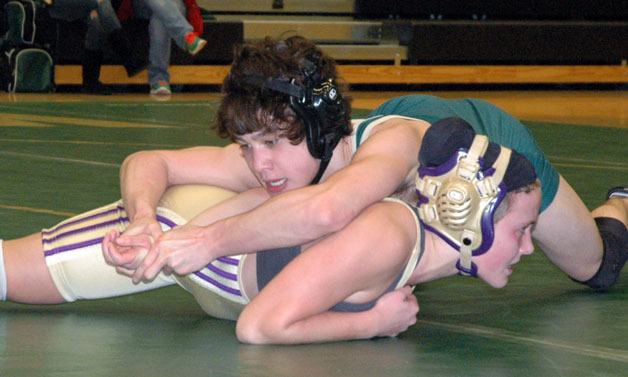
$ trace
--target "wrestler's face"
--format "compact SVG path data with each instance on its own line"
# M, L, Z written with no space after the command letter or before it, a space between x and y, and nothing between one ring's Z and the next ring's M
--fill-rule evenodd
M319 162L309 154L305 140L295 146L285 137L280 137L277 132L265 133L261 131L256 133L246 134L237 138L236 142L240 145L241 152L249 168L269 194L274 195L290 190L300 188L310 184L318 170Z
M541 192L538 188L528 193L513 193L507 213L495 225L495 237L492 246L485 254L472 258L478 268L478 276L490 285L496 288L504 287L513 271L513 265L519 262L522 256L532 254L534 247L531 236L532 229L537 220L541 202Z

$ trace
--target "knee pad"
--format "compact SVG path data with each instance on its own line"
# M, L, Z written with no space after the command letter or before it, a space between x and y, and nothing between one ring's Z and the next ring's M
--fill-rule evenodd
M603 242L603 258L599 269L595 275L589 280L582 283L596 290L601 291L607 290L615 284L619 276L620 272L628 258L628 231L625 225L620 221L616 219L607 217L598 217L594 219Z
M4 263L3 246L3 242L0 238L0 301L6 301L7 291L7 280L5 268Z

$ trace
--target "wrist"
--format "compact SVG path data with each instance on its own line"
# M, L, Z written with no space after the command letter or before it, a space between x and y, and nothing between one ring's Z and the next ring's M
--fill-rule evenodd
M155 209L154 209L149 206L136 206L132 213L129 213L129 220L132 221L136 221L144 219L149 219L151 220L156 218L156 213Z
M216 235L221 233L215 231L215 223L208 226L202 227L201 234L202 241L205 246L204 248L207 259L210 262L218 258L226 255L226 253L221 253L218 251L222 250L219 245L219 237Z
M366 331L366 338L368 339L376 337L381 336L380 331L380 325L386 320L377 309L377 307L373 307L373 308L363 313L367 316L366 324L367 322Z

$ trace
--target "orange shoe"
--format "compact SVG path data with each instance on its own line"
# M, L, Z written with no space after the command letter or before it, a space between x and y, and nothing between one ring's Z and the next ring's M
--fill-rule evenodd
M200 38L195 32L190 32L185 35L185 40L186 48L187 52L193 56L195 55L203 49L208 42L204 39Z

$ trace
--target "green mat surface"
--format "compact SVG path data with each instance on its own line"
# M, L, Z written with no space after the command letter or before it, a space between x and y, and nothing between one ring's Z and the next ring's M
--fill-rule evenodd
M176 286L119 298L50 306L36 306L0 303L0 376L427 376L628 376L628 277L626 271L614 291L598 295L570 281L539 252L521 262L507 287L498 291L470 278L454 277L422 285L415 290L421 306L418 324L398 338L290 347L260 347L239 344L234 335L234 323L207 317L186 292ZM125 156L137 150L223 143L209 128L217 102L148 102L0 103L0 235L7 239L31 233L54 224L68 216L114 201L119 197L118 170ZM626 158L628 129L525 122L560 172L567 178L591 209L601 202L609 186L627 183L628 165ZM357 110L355 116L365 115L366 110Z

